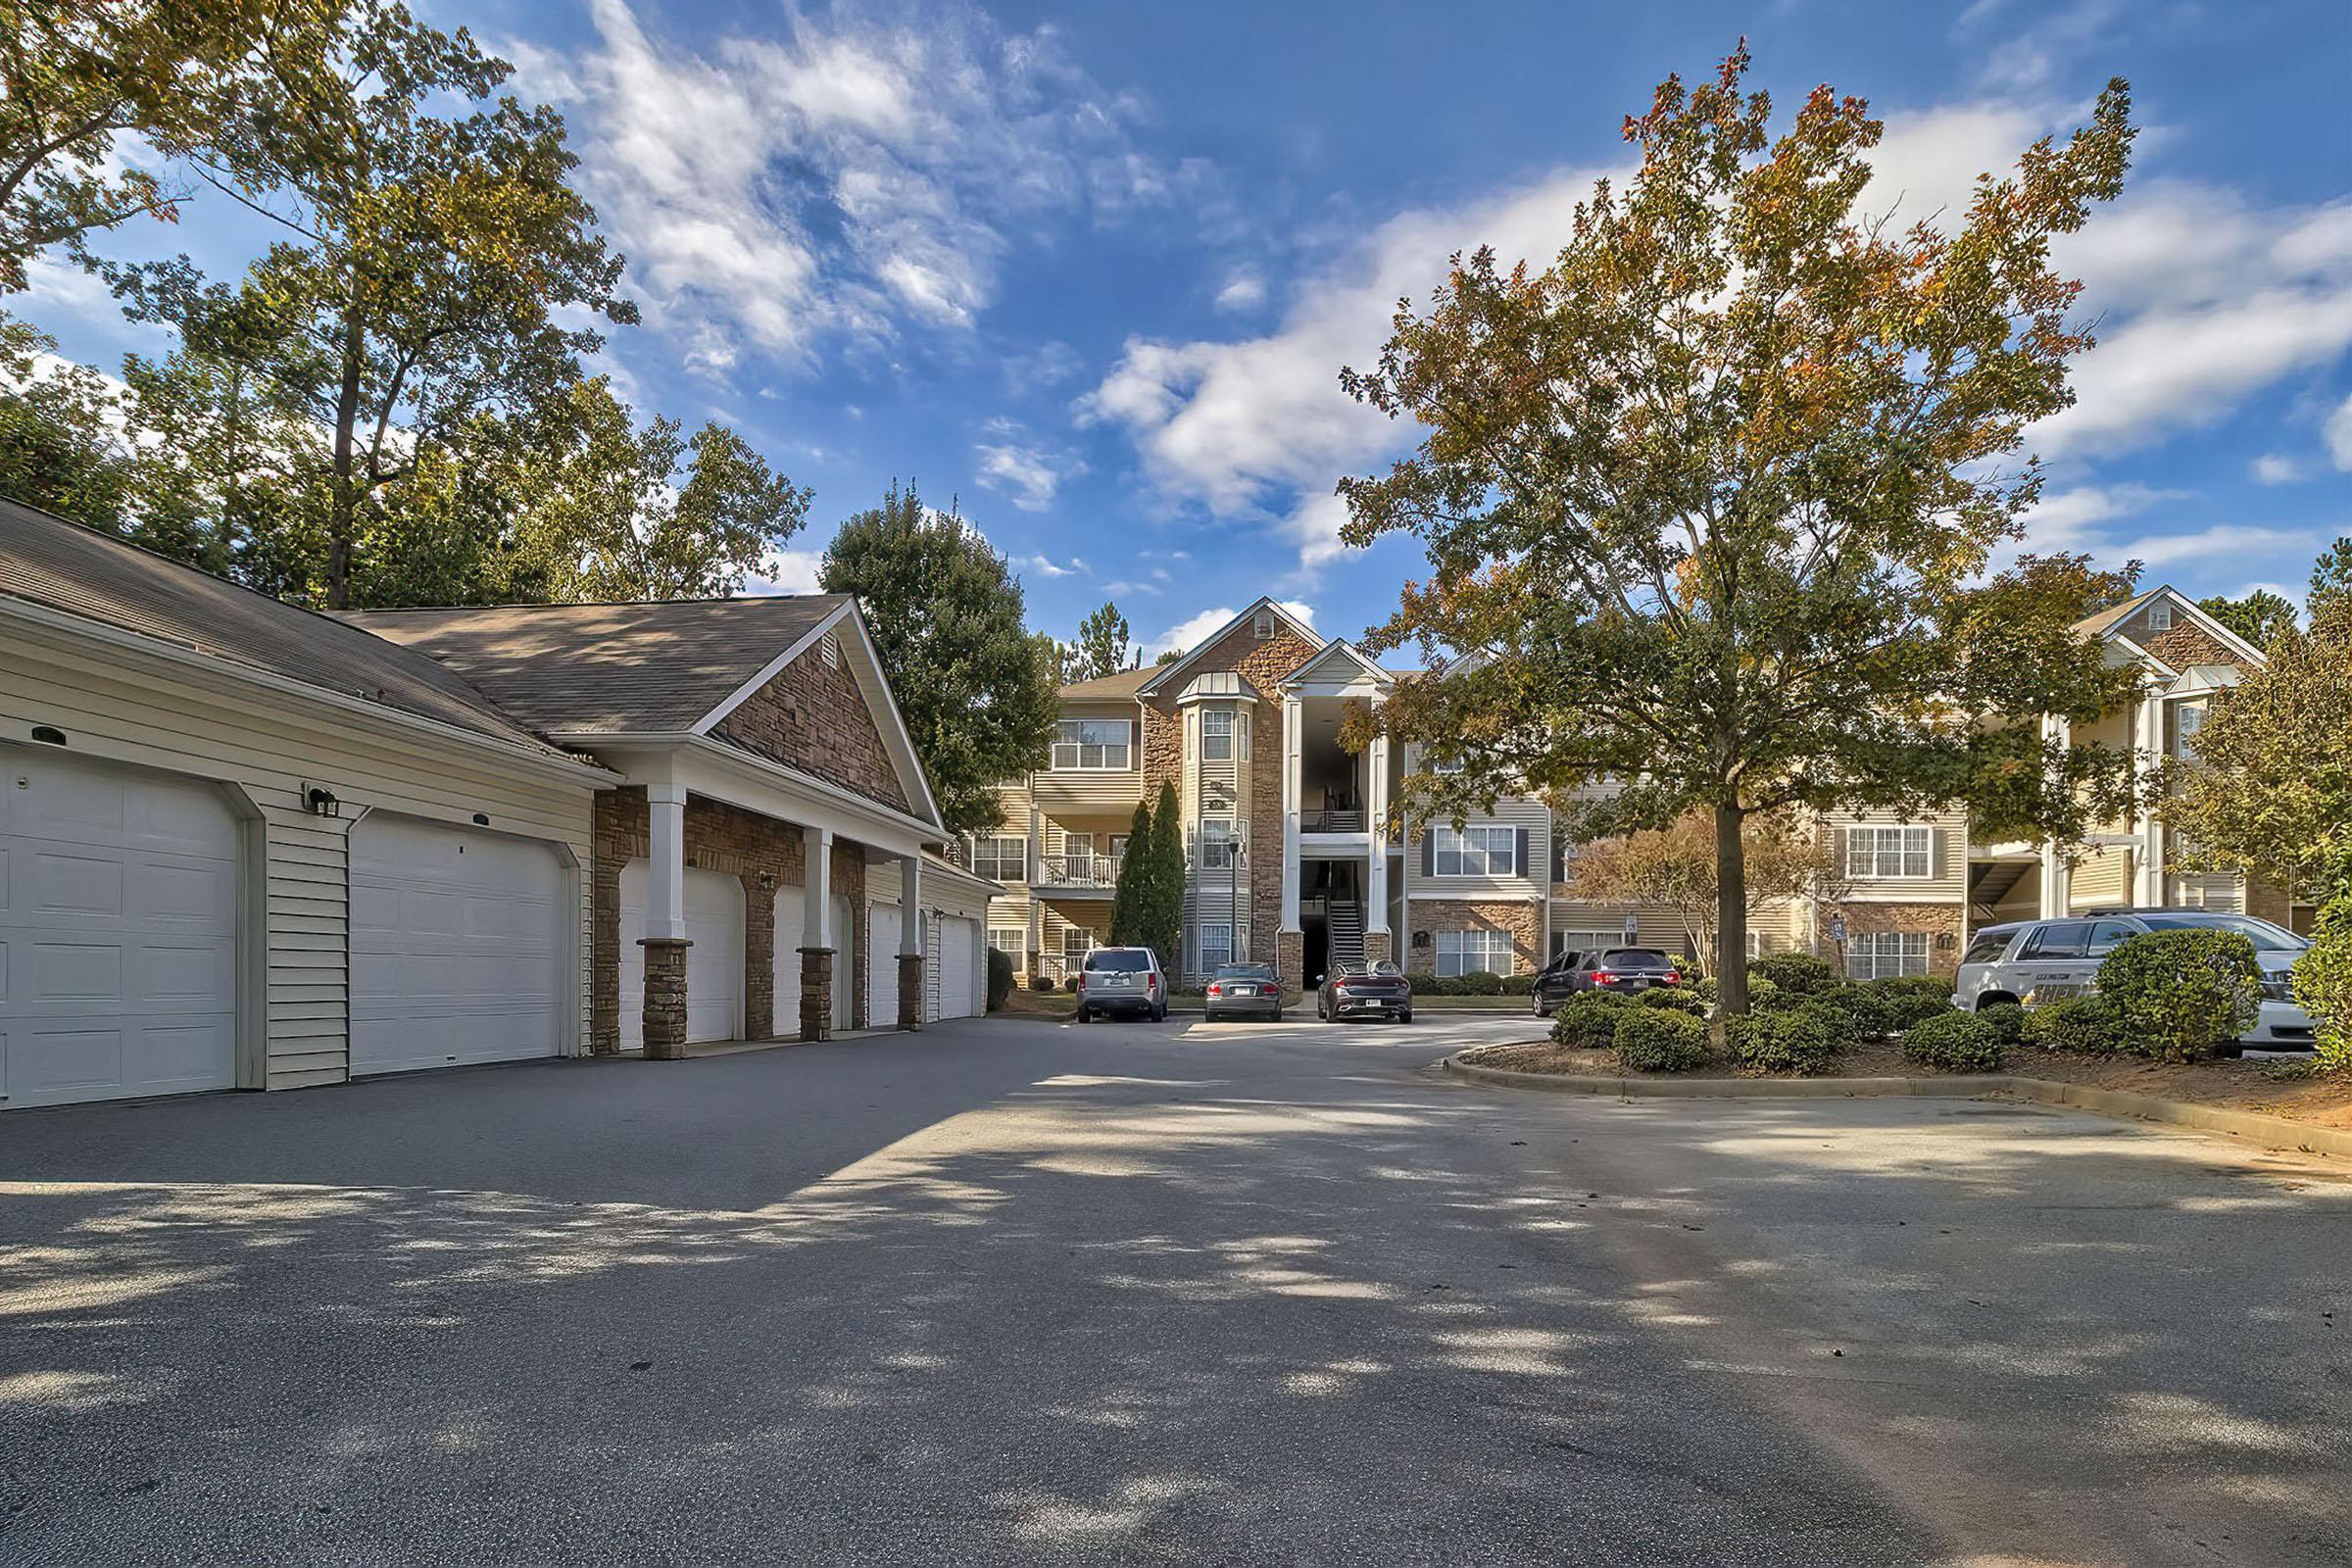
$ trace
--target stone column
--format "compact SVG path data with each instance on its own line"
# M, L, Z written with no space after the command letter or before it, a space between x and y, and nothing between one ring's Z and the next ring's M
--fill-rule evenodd
M1303 935L1301 931L1286 930L1278 933L1277 967L1286 995L1295 1001L1304 995L1303 958Z
M898 1028L907 1031L920 1030L923 1021L924 962L923 920L920 900L920 861L917 856L901 856L901 949L898 958Z
M686 956L691 943L685 940L650 937L639 941L644 951L645 986L642 1018L643 1049L647 1059L679 1059L686 1055L687 990Z
M1391 932L1385 931L1374 932L1367 931L1364 938L1364 950L1366 961L1370 963L1392 960L1393 956Z
M831 888L832 830L809 826L804 828L804 910L800 1016L800 1039L805 1042L828 1041L831 1032L833 961L840 935L833 930Z

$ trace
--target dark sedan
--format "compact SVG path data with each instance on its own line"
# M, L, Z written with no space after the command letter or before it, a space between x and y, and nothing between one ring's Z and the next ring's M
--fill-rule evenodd
M1412 995L1410 982L1395 964L1346 961L1337 964L1318 989L1317 1017L1328 1021L1373 1013L1406 1023L1412 1020Z
M1531 987L1532 1009L1537 1017L1549 1017L1576 989L1574 978L1583 957L1581 953L1570 951L1556 956L1536 977Z
M1681 985L1683 977L1679 966L1665 955L1654 950L1635 948L1596 951L1583 956L1571 971L1570 992L1604 990L1625 993Z
M1253 1017L1279 1022L1282 1015L1282 985L1272 965L1254 963L1228 963L1219 966L1203 991L1205 1022L1235 1017Z

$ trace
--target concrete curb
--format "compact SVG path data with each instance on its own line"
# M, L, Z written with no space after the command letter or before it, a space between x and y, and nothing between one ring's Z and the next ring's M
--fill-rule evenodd
M2352 1131L2325 1128L2266 1114L2180 1102L2141 1094L2014 1075L1788 1079L1676 1079L1532 1073L1479 1066L1462 1060L1463 1052L1443 1058L1444 1069L1466 1079L1509 1088L1624 1099L1786 1099L1894 1097L1963 1099L2012 1098L2126 1119L2179 1126L2238 1139L2263 1148L2352 1158Z

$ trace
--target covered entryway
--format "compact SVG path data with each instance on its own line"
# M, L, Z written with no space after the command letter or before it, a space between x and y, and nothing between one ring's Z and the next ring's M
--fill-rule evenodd
M978 926L974 920L961 916L940 915L934 919L933 1018L954 1018L971 1016L978 1011L974 967Z
M378 812L355 824L350 835L351 1072L356 1075L558 1055L564 1043L566 871L552 848L544 843Z
M126 768L19 747L0 747L0 1094L11 1107L227 1088L235 1085L241 828L222 790L208 782Z
M901 949L902 920L899 906L877 904L869 906L867 956L868 993L866 1021L869 1028L892 1028L899 1023L898 960Z
M739 878L688 865L683 872L683 905L689 947L686 954L687 1004L687 1043L733 1040L741 1031L745 918L743 886ZM638 944L645 934L649 861L638 858L627 862L620 875L619 990L619 1027L622 1050L642 1048L646 951Z

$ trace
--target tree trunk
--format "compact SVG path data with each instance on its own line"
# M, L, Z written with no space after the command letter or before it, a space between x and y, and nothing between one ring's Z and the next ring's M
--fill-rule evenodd
M1724 1016L1740 1016L1748 1011L1747 979L1745 961L1747 918L1745 881L1741 829L1744 812L1736 803L1726 803L1715 806L1718 861L1717 978L1719 1005Z
M357 508L356 434L364 364L365 330L357 307L350 307L346 318L341 383L336 404L327 564L327 609L350 609L350 567Z

